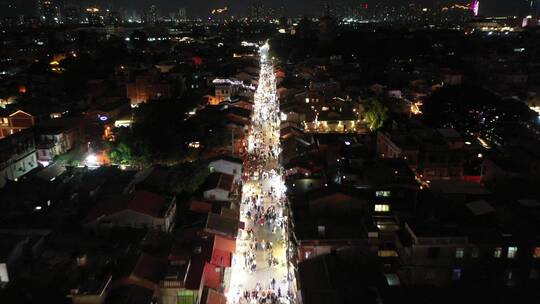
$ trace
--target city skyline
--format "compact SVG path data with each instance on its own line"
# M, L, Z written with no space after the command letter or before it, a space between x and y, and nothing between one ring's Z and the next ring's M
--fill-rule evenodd
M287 17L304 16L317 16L322 14L324 3L328 2L337 7L357 7L361 10L364 5L371 6L381 3L387 3L391 5L399 5L413 3L429 7L437 3L446 4L468 4L470 0L444 0L440 1L430 0L389 0L383 1L365 0L361 1L345 0L294 0L210 0L206 1L188 0L179 1L157 0L140 0L136 1L120 0L105 1L101 0L62 0L67 7L71 4L83 6L95 5L110 8L114 10L123 10L140 12L146 7L155 4L159 9L161 14L166 15L176 11L181 7L185 7L190 15L194 17L204 17L210 14L213 9L220 8L227 6L231 15L238 16L248 15L250 5L258 2L271 7L278 7L282 6L287 8ZM531 4L531 0L481 0L480 5L480 15L486 16L499 15L520 15L527 14ZM1 15L5 16L9 14L25 14L30 15L36 13L37 0L32 1L20 0L5 0L0 2L3 8Z
M227 0L210 0L204 1L190 0L178 1L156 0L141 0L137 1L121 0L116 0L112 1L103 1L106 3L112 3L118 7L123 7L129 9L139 9L152 4L156 4L165 11L174 11L175 8L181 6L188 8L193 15L200 16L209 14L213 8L228 6L232 15L243 15L247 13L249 4L260 2L266 5L273 7L282 5L287 7L287 11L293 16L310 15L320 15L325 2L332 3L337 6L353 6L361 7L363 4L374 5L378 3L400 4L413 3L429 6L439 2L446 4L459 3L463 4L471 1L465 0L390 0L383 1L367 0L360 1L346 0L333 0L329 1L325 0L237 0L233 1ZM481 3L480 13L484 15L512 15L520 13L531 0L483 0L479 2ZM84 2L93 3L97 0L71 0L75 2Z

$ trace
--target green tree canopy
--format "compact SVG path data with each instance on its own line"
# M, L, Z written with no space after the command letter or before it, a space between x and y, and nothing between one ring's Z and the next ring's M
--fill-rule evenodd
M124 165L131 164L133 161L132 153L130 147L126 144L122 142L121 142L116 145L110 150L109 156L113 164L119 164Z
M381 101L375 98L370 98L366 103L366 110L364 120L368 127L371 131L375 131L381 128L389 117L388 114L389 110Z

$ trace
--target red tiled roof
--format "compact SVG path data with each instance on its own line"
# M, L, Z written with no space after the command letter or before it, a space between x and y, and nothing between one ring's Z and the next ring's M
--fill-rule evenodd
M195 199L192 199L189 203L189 210L192 211L199 213L208 213L212 211L212 204L208 202Z
M232 239L216 235L214 241L214 248L215 248L226 251L232 253L236 252L236 243L235 239Z
M102 216L115 213L120 211L125 203L126 197L119 196L119 197L110 198L97 204L89 213L85 218L84 222L90 222L97 219Z
M232 253L227 251L216 248L214 248L212 253L212 257L210 263L216 266L230 267L231 265L232 257Z
M206 302L202 302L205 304L226 304L227 302L227 300L224 294L220 293L217 291L212 289L208 289L206 296Z
M208 177L205 183L202 188L205 190L220 189L226 190L227 191L231 191L234 180L234 176L233 175L225 174L226 173L212 172Z
M135 191L134 194L115 197L101 202L96 205L88 215L85 220L87 222L94 220L102 216L109 215L128 209L144 214L155 217L160 217L161 213L165 206L166 200L162 196L146 191Z
M150 192L144 191L135 191L131 199L127 204L126 208L141 213L153 216L154 217L158 217L162 214L160 214L164 207L166 202L162 196Z
M225 174L221 174L221 177L218 184L218 188L228 191L231 191L234 180L234 176L233 175Z
M221 282L221 270L219 266L216 266L209 263L205 263L203 277L203 282L204 286L210 287L216 289L220 288Z

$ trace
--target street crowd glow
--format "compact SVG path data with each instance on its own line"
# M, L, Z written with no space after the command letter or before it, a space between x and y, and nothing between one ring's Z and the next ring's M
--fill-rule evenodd
M283 177L283 169L280 164L280 129L279 100L277 96L275 74L267 43L259 48L260 62L260 74L259 83L254 96L254 106L248 138L248 153L244 160L242 197L240 207L240 220L246 225L238 232L236 253L233 258L231 278L227 295L228 303L296 303L296 295L294 271L290 265L293 258L288 236L288 208L285 183Z

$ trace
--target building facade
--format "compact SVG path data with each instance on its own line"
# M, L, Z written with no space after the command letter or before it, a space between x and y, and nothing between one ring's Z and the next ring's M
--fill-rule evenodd
M36 148L35 144L34 133L29 131L23 131L0 140L0 188L4 186L8 180L16 181L21 177L37 167L38 165L36 154Z
M32 115L21 110L9 110L0 108L0 139L1 139L33 126L35 122Z

